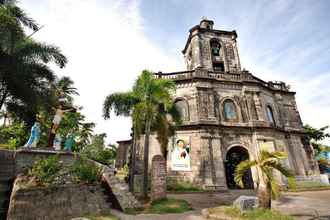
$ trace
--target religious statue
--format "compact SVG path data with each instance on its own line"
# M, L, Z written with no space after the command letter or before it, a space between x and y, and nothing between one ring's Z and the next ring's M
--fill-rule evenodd
M53 146L54 149L58 151L61 150L61 143L62 139L60 135L58 134L57 133L54 139Z
M31 134L27 142L24 146L26 148L33 148L37 147L38 141L39 143L40 135L40 124L37 120L32 127L31 130Z
M58 98L59 103L58 107L55 110L55 114L54 118L52 122L51 128L48 141L48 147L52 147L56 134L57 131L63 116L65 112L75 112L76 110L75 108L70 106L68 107L65 106L66 99L65 98L63 92L60 92L59 95L59 100Z
M69 134L65 142L64 146L64 150L71 152L72 151L72 147L74 144L75 143L74 136L73 134Z

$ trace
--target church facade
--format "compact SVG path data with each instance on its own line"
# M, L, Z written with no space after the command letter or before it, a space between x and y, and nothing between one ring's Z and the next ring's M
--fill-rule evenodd
M187 66L187 71L168 73L157 73L157 77L174 80L176 84L175 103L182 117L182 123L178 128L176 134L170 141L167 155L168 177L172 179L192 182L206 189L219 189L238 188L233 179L235 166L243 160L256 158L261 149L272 151L285 151L288 155L287 164L297 176L304 176L318 174L318 167L313 157L313 152L305 136L302 123L295 100L295 93L283 82L266 82L256 77L246 70L242 71L237 44L237 33L233 31L214 30L213 21L205 19L191 29L186 44L182 52ZM253 169L244 176L244 188L253 188L258 178L257 171ZM160 153L159 144L153 135L150 141L150 161L154 155ZM140 143L138 149L138 158L142 158L143 150Z

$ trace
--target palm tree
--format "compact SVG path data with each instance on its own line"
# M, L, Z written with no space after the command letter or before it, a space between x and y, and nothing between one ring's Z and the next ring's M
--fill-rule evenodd
M289 184L294 184L294 176L291 170L282 164L281 160L287 157L286 153L282 152L270 152L262 150L259 155L257 159L252 161L249 160L243 161L236 167L235 174L235 181L239 186L243 187L243 177L247 170L248 170L252 167L256 167L258 174L259 174L258 189L259 207L269 209L271 208L271 200L272 196L276 199L279 195L279 185L275 176L274 175L274 171L277 170L283 175L288 178Z
M72 103L73 99L72 95L79 95L79 94L76 87L74 87L74 82L70 77L64 76L57 80L57 81L55 84L55 89L57 93L62 93L67 100L71 103Z
M144 164L143 187L143 194L144 198L147 198L148 188L148 173L149 151L149 139L151 131L154 130L158 131L160 127L165 130L167 128L163 126L155 126L156 122L160 122L160 119L164 120L164 117L169 110L173 108L173 102L171 94L175 89L175 84L173 81L164 79L157 79L149 70L143 70L134 85L132 91L121 93L114 93L106 97L103 108L104 118L106 119L110 118L110 114L113 110L116 115L131 116L133 125L134 141L142 134L145 134L144 143ZM162 123L163 125L167 125L167 123Z
M79 144L81 148L89 144L93 135L93 130L95 126L95 123L82 123L81 128L79 130L78 136L79 140ZM81 150L80 148L79 150Z
M48 97L42 95L50 92L49 83L55 80L54 72L45 64L53 62L62 68L67 62L67 60L58 47L37 42L25 36L23 26L27 26L34 31L38 31L38 26L33 19L29 18L20 8L14 5L12 0L0 5L0 110L5 103L9 102L11 106L7 110L14 109L25 109L29 107L34 111L39 98L44 99Z

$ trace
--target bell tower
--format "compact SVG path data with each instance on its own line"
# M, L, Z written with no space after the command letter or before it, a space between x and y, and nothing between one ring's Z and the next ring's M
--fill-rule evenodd
M188 39L184 49L182 52L184 56L188 70L193 70L196 68L201 68L206 69L213 72L239 72L241 69L237 45L236 38L237 40L237 35L236 31L229 31L217 30L213 29L214 22L203 17L199 24L190 29Z

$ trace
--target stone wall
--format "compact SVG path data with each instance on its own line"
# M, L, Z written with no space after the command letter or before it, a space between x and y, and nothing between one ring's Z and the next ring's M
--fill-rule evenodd
M104 195L100 185L87 185L83 184L79 185L70 185L46 187L26 188L22 187L22 180L19 176L15 181L11 197L11 201L8 213L8 220L42 220L50 220L69 219L72 217L77 217L89 214L98 214L109 211L110 205L106 200L106 196Z
M176 90L173 101L182 102L176 106L182 108L179 112L189 113L185 115L182 123L178 128L174 138L183 137L190 140L191 171L172 171L170 157L167 158L168 170L168 176L173 179L195 182L205 188L226 189L226 180L224 164L228 150L233 147L241 147L247 149L250 159L255 159L261 147L266 146L271 146L270 150L287 151L289 159L285 162L296 174L304 176L312 174L319 175L311 147L301 141L306 137L295 99L295 93L283 82L266 82L245 70L241 70L237 44L237 35L235 31L214 30L212 21L203 20L200 24L192 28L183 52L187 65L187 71L176 72L163 74L158 74L159 77L174 80L176 84ZM150 140L150 158L160 153L160 146L153 134ZM236 114L231 118L225 118L225 103L229 101ZM220 54L212 53L210 45L212 40L220 43ZM137 158L143 162L143 138L141 138ZM170 139L168 149L169 155L173 148L174 140ZM252 174L255 181L258 179L256 171L252 169ZM224 71L219 70L219 63L224 64ZM206 23L211 25L201 25Z
M15 153L16 170L16 174L22 173L23 172L32 167L33 165L37 160L46 158L52 155L59 155L60 159L64 164L64 165L68 165L72 163L73 161L74 154L65 152L60 152L51 150L35 149L30 151L24 150L17 150Z

